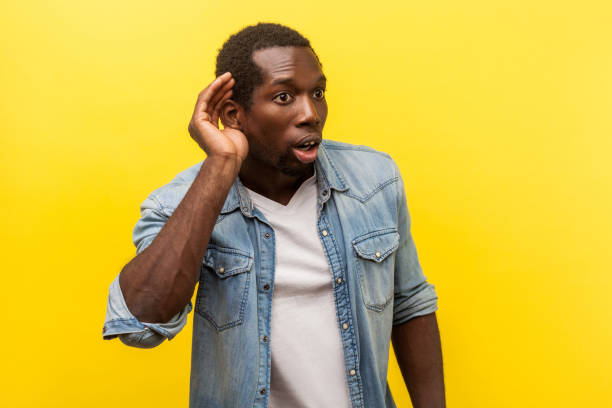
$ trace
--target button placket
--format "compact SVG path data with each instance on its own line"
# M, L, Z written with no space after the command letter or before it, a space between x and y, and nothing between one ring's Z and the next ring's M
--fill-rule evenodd
M273 286L273 277L274 263L271 258L267 254L274 252L274 230L259 216L255 218L257 241L260 248L260 252L261 256L258 261L259 268L256 287L258 300L257 305L257 314L260 319L263 315L264 324L259 326L259 368L258 385L255 392L260 401L265 401L269 395L270 373L269 369L271 352L270 347L270 312L271 290Z
M342 257L343 234L332 235L330 228L337 224L328 222L328 216L325 209L319 213L318 227L319 235L324 246L326 254L332 270L332 283L335 282L334 295L336 302L336 314L340 323L339 332L344 354L344 362L345 372L348 376L349 397L354 406L363 408L363 401L362 382L360 376L356 374L359 362L354 331L356 326L352 322L352 311L351 302L348 291L350 283L343 284L345 278L350 279L351 275L349 266L346 265L347 257Z

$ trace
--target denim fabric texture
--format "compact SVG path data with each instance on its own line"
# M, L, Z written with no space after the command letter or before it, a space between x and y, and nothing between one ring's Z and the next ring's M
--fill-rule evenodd
M410 230L410 221L402 177L390 156L367 147L323 140L316 161L318 196L318 232L330 266L339 332L341 337L350 399L353 408L396 407L386 380L392 327L416 317L437 311L437 296L433 285L428 283L422 271ZM275 239L274 231L260 211L254 207L238 178L231 188L217 221L202 262L194 312L191 365L190 407L267 407L270 381L270 322L272 298L274 289ZM137 347L153 347L174 336L183 328L192 309L191 302L169 322L156 324L139 322L126 307L117 278L111 284L103 333L105 340L118 337L126 344ZM198 173L202 163L198 163L177 175L170 183L154 191L141 205L141 217L134 229L133 239L139 254L149 245L179 204Z

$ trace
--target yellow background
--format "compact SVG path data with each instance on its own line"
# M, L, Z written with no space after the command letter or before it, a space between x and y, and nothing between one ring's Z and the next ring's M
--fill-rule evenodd
M5 1L0 8L0 126L2 318L0 401L1 407L182 407L187 406L191 324L174 340L148 351L101 340L108 285L134 253L131 231L139 215L138 206L150 192L205 156L185 131L198 91L213 79L215 55L223 40L243 26L258 21L277 21L295 27L311 39L329 77L327 138L368 145L392 154L401 167L406 183L414 234L424 271L437 288L449 407L605 407L612 401L612 261L610 253L612 194L612 8L607 1L560 2L523 0L352 2L133 1ZM411 406L394 359L389 376L398 407Z

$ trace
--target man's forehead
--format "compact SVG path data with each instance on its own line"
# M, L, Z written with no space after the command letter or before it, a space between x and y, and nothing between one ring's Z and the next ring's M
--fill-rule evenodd
M256 65L258 65L263 73L265 82L276 82L280 79L286 79L299 73L301 77L302 75L309 74L318 78L322 76L321 66L316 56L309 47L272 47L255 51L252 58Z

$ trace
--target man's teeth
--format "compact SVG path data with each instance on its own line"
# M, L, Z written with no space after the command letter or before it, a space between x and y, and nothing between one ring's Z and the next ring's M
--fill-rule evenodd
M304 149L304 150L308 149L317 143L314 142L316 141L309 141L311 142L307 142L297 147L300 149Z

